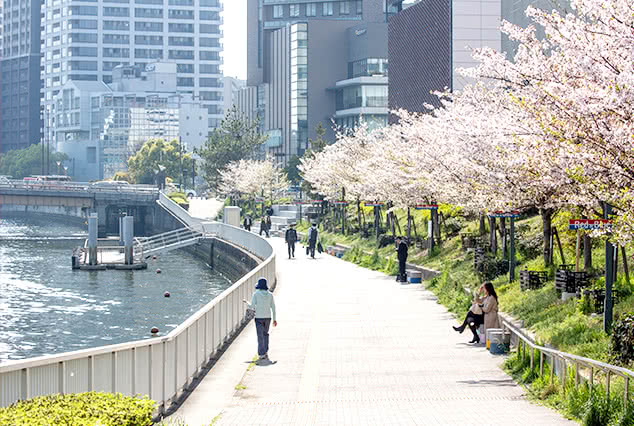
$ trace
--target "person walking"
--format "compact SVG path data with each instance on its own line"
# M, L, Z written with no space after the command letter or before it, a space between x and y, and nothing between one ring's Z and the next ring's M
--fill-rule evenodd
M288 251L289 259L295 257L294 252L295 254L295 244L298 239L297 232L294 228L295 224L290 224L290 228L286 230L285 236L285 240L288 246Z
M311 227L309 228L308 233L309 254L314 260L315 256L315 250L317 245L319 241L319 231L318 231L316 223L312 223Z
M252 221L251 217L248 215L244 217L243 225L244 229L250 232L251 231Z
M266 217L263 216L260 223L260 231L259 235L261 236L264 231L266 237L268 238L269 236L269 222L268 222Z
M269 291L266 278L262 277L258 279L250 304L245 300L242 301L247 304L248 308L255 311L255 318L258 346L258 352L259 360L268 360L269 342L269 330L272 321L274 327L277 327L276 314L276 308L273 294Z
M406 267L406 263L408 255L408 246L406 242L400 236L396 238L397 256L399 264L399 273L396 280L398 282L407 282Z

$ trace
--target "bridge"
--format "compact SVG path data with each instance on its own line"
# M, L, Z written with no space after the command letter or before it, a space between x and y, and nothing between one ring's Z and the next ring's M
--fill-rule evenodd
M99 217L99 236L118 233L118 219L123 213L135 217L135 229L144 236L154 222L154 218L156 203L159 197L159 190L155 187L147 185L126 185L106 187L95 184L76 182L27 182L16 180L0 183L0 213L34 213L53 214L86 219L90 213L97 213Z

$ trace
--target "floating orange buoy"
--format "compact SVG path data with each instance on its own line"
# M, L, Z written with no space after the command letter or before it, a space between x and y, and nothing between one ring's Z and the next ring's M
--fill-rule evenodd
M168 298L172 295L169 294L171 293L167 291L164 293L164 297Z
M152 327L151 332L153 334L157 334L159 331L158 327Z
M162 273L161 272L161 269L157 269L156 272L158 274Z

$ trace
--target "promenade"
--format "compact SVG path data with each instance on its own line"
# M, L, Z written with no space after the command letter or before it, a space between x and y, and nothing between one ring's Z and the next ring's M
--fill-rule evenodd
M249 367L249 362L256 354L255 326L250 323L176 413L191 426L209 424L215 417L217 425L415 425L513 425L519 422L535 425L572 424L551 409L529 403L525 398L523 389L512 381L499 367L504 358L490 355L484 348L469 346L470 334L459 334L450 329L457 321L420 285L399 285L394 279L324 254L315 260L308 259L299 245L295 260L288 260L284 243L280 238L271 238L278 255L278 288L275 292L279 327L271 329L270 357L276 364Z

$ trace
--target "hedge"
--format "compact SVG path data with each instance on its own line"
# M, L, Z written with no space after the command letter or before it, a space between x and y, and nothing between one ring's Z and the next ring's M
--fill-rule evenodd
M53 426L57 425L72 426L148 426L152 424L152 415L156 403L146 397L130 397L119 394L113 394L94 392L85 393L61 395L57 394L33 398L25 401L19 401L8 407L0 409L0 425L31 426Z

